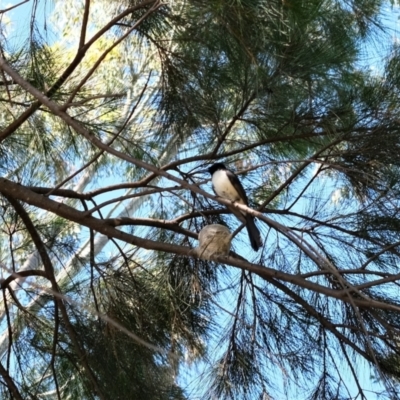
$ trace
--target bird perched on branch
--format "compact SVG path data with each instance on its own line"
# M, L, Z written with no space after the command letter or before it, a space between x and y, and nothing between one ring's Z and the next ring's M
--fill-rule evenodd
M209 172L212 176L212 181L213 189L216 195L234 202L248 206L248 199L244 189L237 175L225 167L225 165L221 163L215 163L207 169L201 172ZM261 246L263 245L260 233L255 223L255 220L253 216L241 210L239 216L236 210L235 214L240 219L240 214L244 217L251 245L254 251L258 251Z

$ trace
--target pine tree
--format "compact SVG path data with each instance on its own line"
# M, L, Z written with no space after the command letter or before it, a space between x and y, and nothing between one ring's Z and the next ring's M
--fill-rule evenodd
M0 259L2 270L0 394L3 399L188 399L198 395L206 399L277 399L297 393L299 398L324 399L368 398L365 365L374 374L385 397L397 399L399 317L398 281L399 248L399 78L400 52L383 20L389 4L383 1L273 0L111 1L67 0L51 6L37 2L1 10L0 95ZM214 196L208 177L197 172L218 161L239 173L265 243L259 253L252 252L240 221L226 208L230 203ZM200 229L215 222L226 225L233 233L231 255L207 260L194 251ZM383 43L382 72L375 73L366 55L373 43ZM11 14L25 7L31 11L25 40L16 40L15 32L23 32L23 22ZM196 379L194 365L203 370Z

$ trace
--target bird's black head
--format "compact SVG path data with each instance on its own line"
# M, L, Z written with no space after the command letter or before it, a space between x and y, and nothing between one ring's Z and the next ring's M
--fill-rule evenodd
M212 175L217 171L220 170L227 170L227 169L223 163L215 163L206 170Z

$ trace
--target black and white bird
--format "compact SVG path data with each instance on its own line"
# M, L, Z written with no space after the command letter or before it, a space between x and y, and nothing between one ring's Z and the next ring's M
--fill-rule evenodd
M225 165L221 163L215 163L206 170L212 175L212 181L213 189L216 195L234 202L248 206L248 199L244 189L237 175L225 167ZM244 217L251 245L254 251L258 251L261 246L263 245L260 233L255 223L255 220L253 216L243 211L239 211Z

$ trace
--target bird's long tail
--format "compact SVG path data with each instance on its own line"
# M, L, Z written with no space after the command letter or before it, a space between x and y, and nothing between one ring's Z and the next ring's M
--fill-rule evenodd
M263 243L262 241L260 232L255 223L255 221L254 217L248 214L246 214L246 226L248 233L251 245L254 251L258 251L260 247L262 247Z

